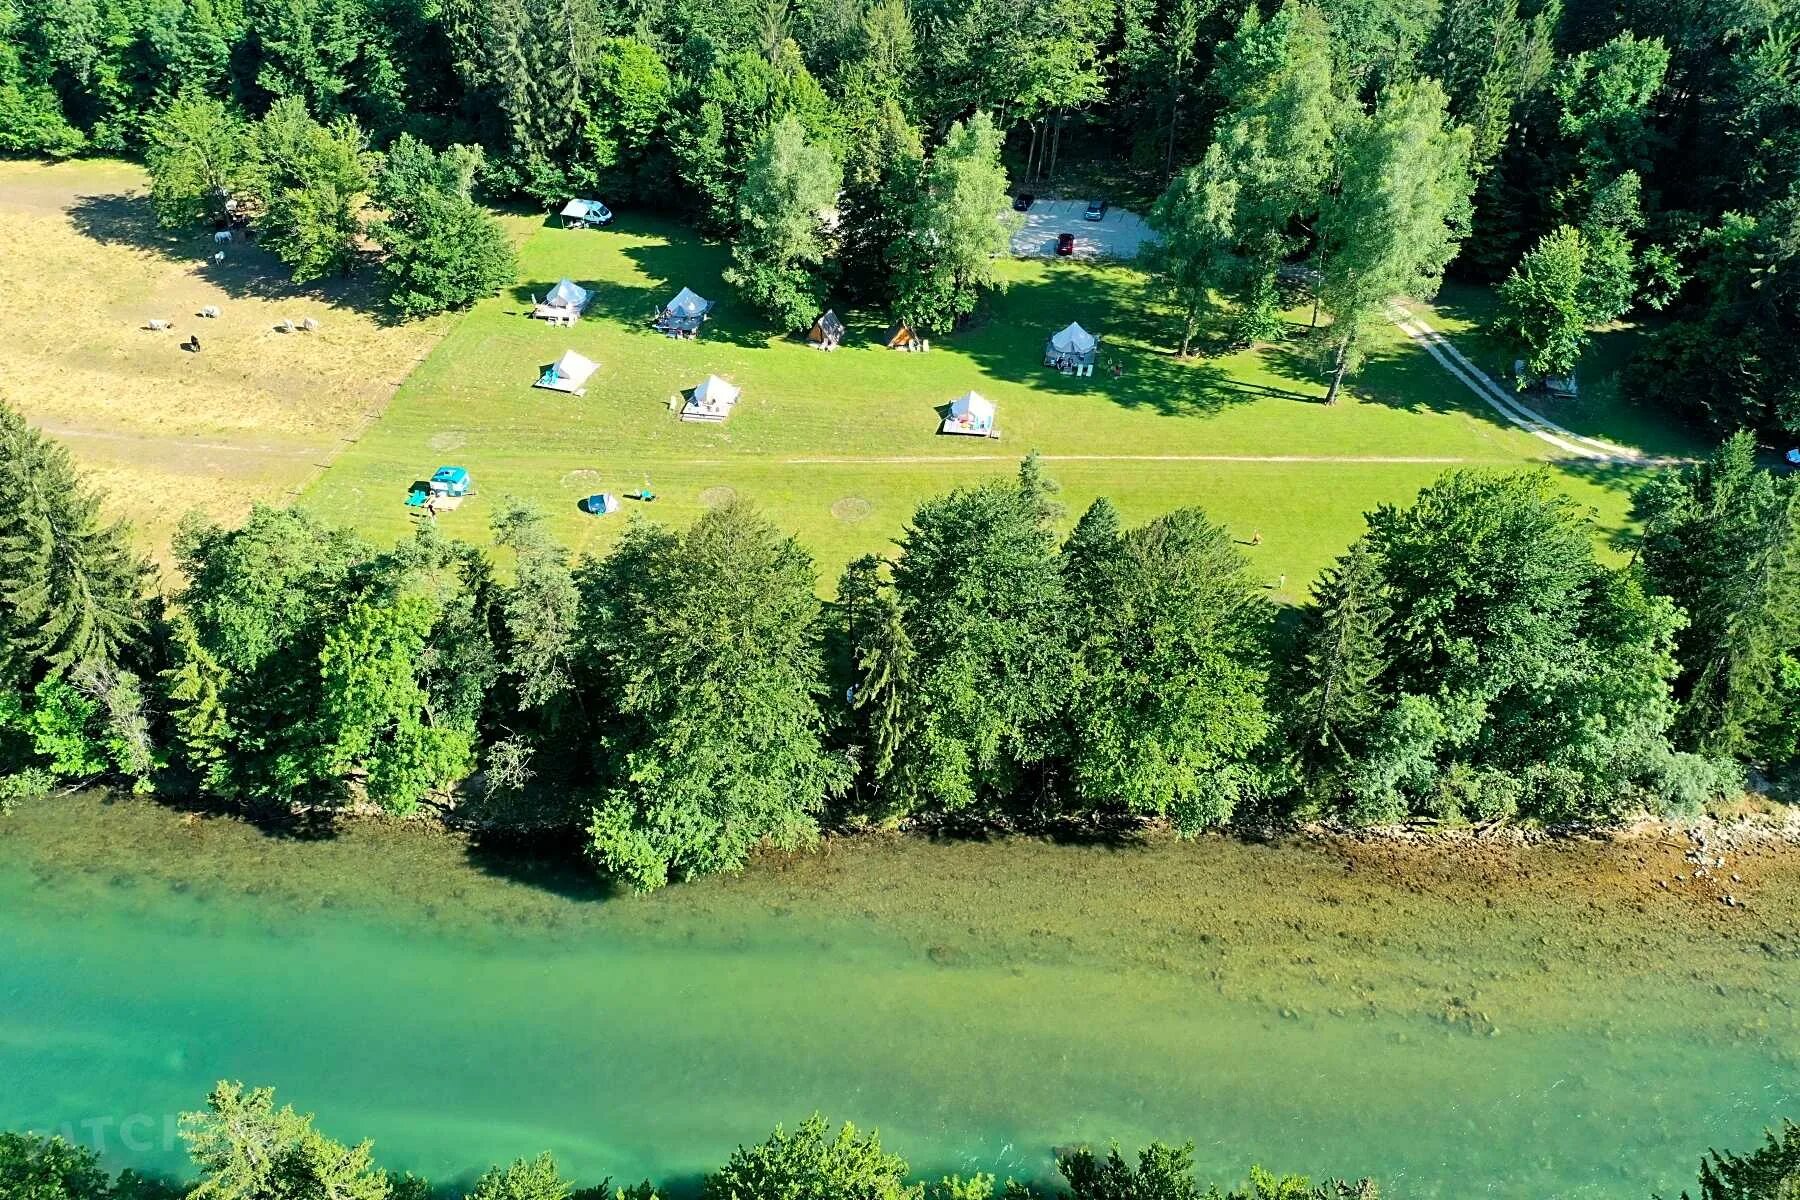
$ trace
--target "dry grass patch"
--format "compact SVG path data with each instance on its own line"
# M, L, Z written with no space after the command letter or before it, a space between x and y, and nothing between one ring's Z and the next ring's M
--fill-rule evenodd
M162 557L178 517L191 507L234 520L255 500L285 501L382 409L398 384L435 344L453 317L394 327L373 317L363 285L296 288L273 258L250 242L215 246L210 235L172 236L156 227L147 202L145 174L130 164L86 161L56 164L0 162L0 227L5 230L0 272L0 393L65 442L108 492L113 509L131 518L148 550ZM321 324L315 333L278 333L277 324L311 317ZM168 333L144 328L151 318L171 321ZM180 349L189 334L200 338L199 354ZM210 305L221 310L216 320L197 316Z

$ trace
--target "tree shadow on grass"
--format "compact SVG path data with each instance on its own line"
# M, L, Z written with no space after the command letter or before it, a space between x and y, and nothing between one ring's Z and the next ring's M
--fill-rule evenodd
M1634 509L1636 493L1660 471L1677 469L1672 467L1648 467L1627 463L1572 459L1560 459L1551 464L1553 470L1565 476L1585 481L1596 486L1634 498L1634 504L1626 510L1628 514ZM1596 520L1596 527L1610 547L1621 552L1635 552L1641 542L1641 531L1627 522L1609 523Z
M212 231L166 229L158 223L147 198L135 194L117 193L79 196L67 211L76 231L102 245L123 246L151 252L173 262L191 265L198 276L234 298L319 304L364 314L387 326L402 323L403 319L381 299L370 271L303 284L294 283L288 268L257 242L243 240L241 233L226 245L214 242ZM181 318L190 314L154 314L146 316ZM223 262L213 257L223 251Z
M1210 416L1233 406L1268 398L1309 401L1315 397L1233 372L1227 365L1199 358L1181 359L1175 351L1179 338L1173 318L1147 303L1140 276L1118 269L1058 264L1037 278L1014 281L1004 294L994 297L970 327L942 340L975 361L990 376L1050 393L1099 394L1124 409L1146 409L1168 416ZM1043 362L1047 339L1074 320L1101 339L1097 366L1091 376L1066 375Z
M1508 422L1420 348L1406 341L1380 344L1370 347L1359 370L1344 382L1360 403L1379 405L1411 413L1466 414L1503 427ZM1326 326L1314 333L1302 326L1294 329L1282 342L1268 347L1261 354L1269 369L1282 377L1321 388L1328 383L1320 357L1329 350L1321 342Z
M642 274L656 281L647 287L604 284L595 300L603 304L602 311L627 323L640 322L647 327L667 303L685 286L714 304L694 339L701 342L716 341L747 348L763 348L784 335L740 302L736 290L722 278L729 256L722 246L701 241L693 232L659 227L663 240L628 246L623 253Z

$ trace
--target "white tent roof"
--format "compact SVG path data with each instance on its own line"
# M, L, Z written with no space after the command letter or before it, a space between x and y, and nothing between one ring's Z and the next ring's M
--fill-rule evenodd
M554 365L554 369L559 378L569 380L579 385L597 370L597 364L571 349L564 352Z
M683 287L665 308L680 316L693 317L701 315L710 307L710 302L701 297L690 289Z
M595 215L605 216L610 212L603 203L596 200L580 199L571 199L561 211L561 215L570 217L585 218Z
M978 418L991 419L996 411L993 403L975 391L971 391L951 403L950 410L951 416L958 417L969 414Z
M1052 346L1058 353L1071 354L1086 354L1093 351L1097 343L1096 338L1077 323L1073 322L1066 327L1053 335L1050 340Z
M742 390L715 375L710 375L695 388L693 396L693 404L698 407L726 407L735 403Z
M547 293L544 303L551 305L570 307L581 307L588 301L589 292L566 277Z

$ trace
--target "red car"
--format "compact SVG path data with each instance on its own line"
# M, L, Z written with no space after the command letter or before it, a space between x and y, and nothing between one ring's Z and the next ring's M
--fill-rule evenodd
M1076 239L1074 234L1066 232L1059 235L1056 244L1056 255L1061 256L1072 256L1075 248Z

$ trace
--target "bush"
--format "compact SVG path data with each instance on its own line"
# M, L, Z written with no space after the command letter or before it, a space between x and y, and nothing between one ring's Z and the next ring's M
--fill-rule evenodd
M9 812L20 801L46 799L56 786L56 776L45 768L33 766L0 777L0 815Z
M1732 761L1686 752L1674 752L1654 767L1649 782L1652 798L1664 814L1691 815L1698 813L1707 802L1725 798L1743 790L1745 781L1743 767Z

